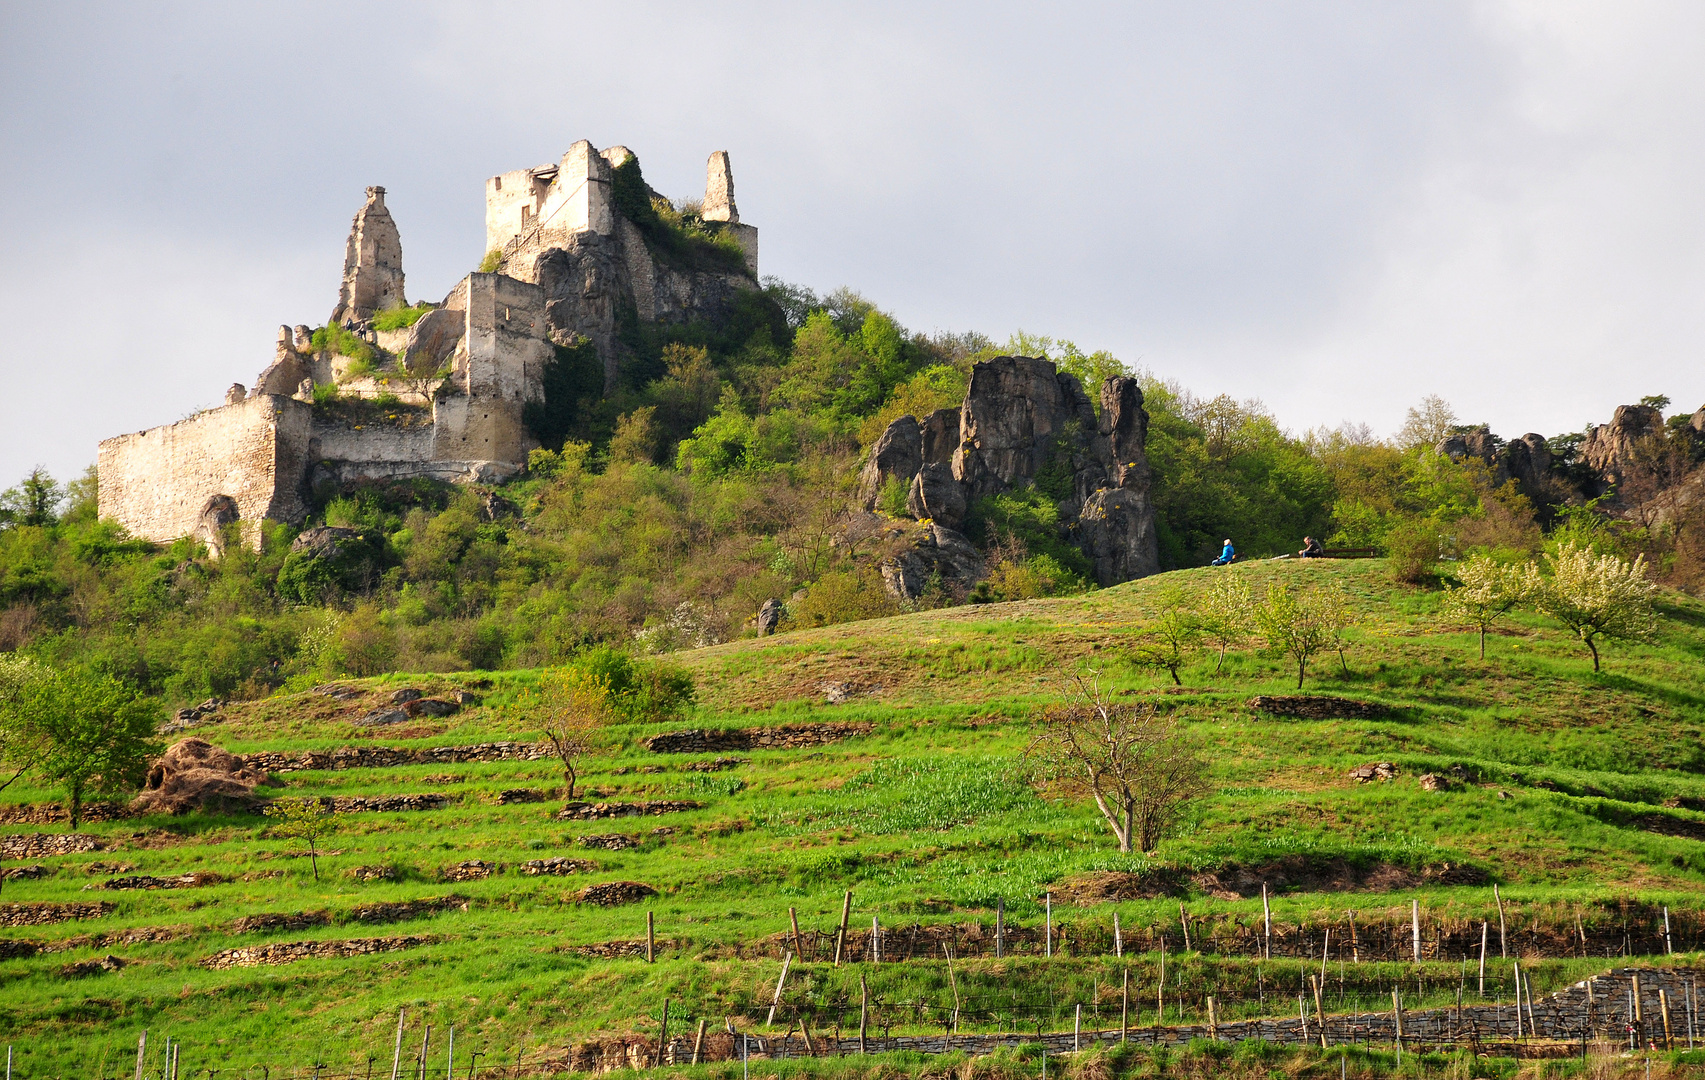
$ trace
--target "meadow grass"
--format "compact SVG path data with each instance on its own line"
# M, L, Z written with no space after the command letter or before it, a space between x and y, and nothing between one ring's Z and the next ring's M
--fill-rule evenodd
M1298 573L1343 582L1362 616L1343 670L1331 654L1310 673L1305 690L1379 703L1387 713L1371 720L1283 720L1248 706L1252 695L1294 693L1294 669L1250 649L1235 650L1218 673L1207 649L1185 666L1181 691L1128 663L1123 643L1177 589L1187 598L1217 571L1187 571L1071 598L923 612L677 654L699 683L699 706L675 727L737 727L833 720L870 722L871 734L807 750L754 750L732 771L699 774L681 767L698 755L651 755L642 741L666 725L622 724L582 772L585 794L601 800L690 799L702 808L665 816L582 822L556 821L557 802L496 805L496 792L526 786L559 798L561 769L551 760L285 773L283 793L321 796L442 791L455 800L445 810L344 815L320 854L320 875L258 815L200 813L89 824L109 850L49 859L50 877L5 882L4 902L112 901L107 918L7 930L6 937L69 947L0 961L0 1023L26 1077L128 1070L140 1028L184 1040L184 1063L211 1069L354 1067L388 1054L399 1007L418 1025L456 1026L462 1052L539 1057L595 1033L655 1031L664 996L683 1023L753 1015L773 992L790 908L807 932L833 933L845 890L854 892L853 930L974 923L992 929L997 902L1012 925L1036 932L1046 895L1096 873L1171 874L1174 892L1084 907L1054 904L1061 954L955 958L963 1030L1068 1026L1076 1004L1103 1011L1127 968L1151 1023L1160 959L1153 934L1169 934L1168 1001L1192 1018L1213 993L1231 1016L1285 1015L1313 961L1182 951L1180 911L1222 944L1261 922L1261 899L1209 896L1190 876L1296 857L1421 871L1450 863L1499 883L1516 952L1579 919L1597 943L1633 919L1630 940L1652 941L1652 912L1671 907L1683 952L1701 946L1705 843L1641 828L1650 815L1705 823L1688 802L1705 799L1704 604L1670 596L1657 642L1609 648L1604 673L1594 675L1584 649L1535 615L1511 618L1478 660L1474 633L1438 623L1436 594L1389 586L1378 563L1237 566L1255 585ZM1117 696L1176 712L1210 757L1215 791L1152 856L1120 855L1090 806L1043 801L1017 779L1034 712L1066 691L1064 675L1092 668ZM349 683L369 690L478 688L483 705L393 731L355 728L345 703L299 693L229 707L219 722L190 732L239 753L376 745L437 746L538 738L513 706L535 672L399 676ZM867 981L891 1031L937 1031L953 990L944 956L899 963L795 964L788 999L832 1026ZM1490 887L1421 883L1384 892L1278 891L1272 907L1280 928L1304 936L1355 911L1364 929L1404 926L1417 899L1431 925L1496 923ZM1327 971L1340 1008L1372 1007L1402 985L1413 1008L1447 1004L1475 974L1459 960L1341 964L1335 952ZM216 951L263 942L434 934L429 946L356 958L208 972L199 962ZM203 888L138 892L85 891L97 862L161 876L208 869L229 880ZM380 926L351 920L356 904L454 895L466 902L434 916ZM1539 995L1621 961L1603 955L1523 959ZM648 903L603 909L575 899L588 882L643 881L659 893ZM230 932L241 915L325 910L330 924L266 934ZM580 955L578 947L642 939L649 908L661 945L658 963ZM593 861L590 874L526 877L517 865L554 854ZM175 939L134 944L75 943L80 934L177 927ZM1422 791L1416 778L1458 765L1479 779L1446 792ZM63 965L111 953L128 962L121 971L67 979ZM1396 781L1359 786L1344 774L1370 759L1396 763ZM444 882L443 871L471 858L503 864L486 880ZM1214 1052L1172 1057L1166 1069L1244 1067ZM581 847L580 836L628 833L641 844L618 852ZM1508 1000L1509 960L1492 957L1487 997ZM1121 962L1107 954L1115 911L1134 946ZM6 792L10 802L50 802L56 793L19 782ZM358 883L350 869L394 866L397 880ZM956 1066L894 1059L881 1067L911 1074ZM850 703L826 705L823 683L850 683ZM861 1066L816 1062L798 1071L837 1077ZM1285 1050L1271 1069L1320 1068ZM1152 1072L1150 1058L1107 1068Z

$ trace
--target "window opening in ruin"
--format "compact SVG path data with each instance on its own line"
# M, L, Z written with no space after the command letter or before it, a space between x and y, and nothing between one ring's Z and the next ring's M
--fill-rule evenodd
M528 224L531 218L532 214L531 208L525 205L521 207L521 221L524 227Z

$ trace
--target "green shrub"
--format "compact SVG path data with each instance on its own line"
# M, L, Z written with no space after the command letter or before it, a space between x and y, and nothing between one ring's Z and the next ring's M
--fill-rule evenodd
M411 327L428 312L434 309L434 305L422 302L413 306L393 308L377 313L372 320L375 329L381 331L392 331Z
M394 393L388 391L379 393L373 400L373 404L377 407L383 409L389 409L399 407L402 403L400 398Z
M335 383L321 383L313 386L312 399L314 404L323 406L333 404L338 400L339 392Z
M482 273L494 273L501 269L505 258L501 249L493 248L487 252L478 265L478 271Z
M337 325L328 325L315 330L311 337L311 347L318 351L329 351L370 365L376 357L372 346L359 336Z
M1437 564L1441 556L1441 538L1436 523L1428 519L1412 519L1399 523L1388 530L1385 539L1389 570L1393 580L1408 584L1423 584L1435 580Z
M882 486L877 499L877 507L880 512L892 518L899 518L907 514L907 501L909 490L909 484L905 479L898 477L891 477Z

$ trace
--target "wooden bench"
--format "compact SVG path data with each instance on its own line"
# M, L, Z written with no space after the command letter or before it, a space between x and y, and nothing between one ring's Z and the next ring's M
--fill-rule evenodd
M1359 547L1357 548L1325 548L1320 557L1338 559L1351 559L1380 557L1382 553L1380 549L1372 547Z

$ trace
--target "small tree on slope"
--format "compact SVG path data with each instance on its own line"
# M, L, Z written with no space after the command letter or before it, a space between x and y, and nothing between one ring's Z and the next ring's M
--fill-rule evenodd
M1025 751L1034 787L1070 797L1090 796L1116 838L1121 852L1152 852L1168 827L1174 823L1189 804L1207 794L1207 763L1176 721L1158 718L1152 704L1113 703L1094 680L1079 679L1072 699L1045 712L1040 730Z
M1355 622L1343 591L1337 588L1293 590L1283 581L1270 586L1264 599L1254 610L1254 619L1271 652L1291 658L1298 668L1298 689L1302 688L1309 660L1320 652L1336 650L1343 664L1343 651L1348 645L1342 632Z
M1546 557L1552 571L1549 577L1542 576L1534 565L1527 568L1528 586L1535 605L1543 613L1559 621L1589 648L1595 673L1600 670L1599 638L1646 642L1655 635L1657 619L1654 608L1657 586L1645 577L1643 555L1630 563L1612 554L1599 554L1570 542Z
M1253 602L1248 584L1241 575L1229 568L1215 575L1209 587L1198 599L1197 624L1205 635L1218 646L1215 673L1219 674L1228 648L1241 640L1251 630Z
M1532 582L1526 565L1500 564L1486 555L1475 555L1466 560L1456 572L1462 586L1445 589L1442 610L1446 618L1475 626L1478 630L1480 659L1485 659L1486 635L1491 627L1515 607L1529 600L1532 593Z

